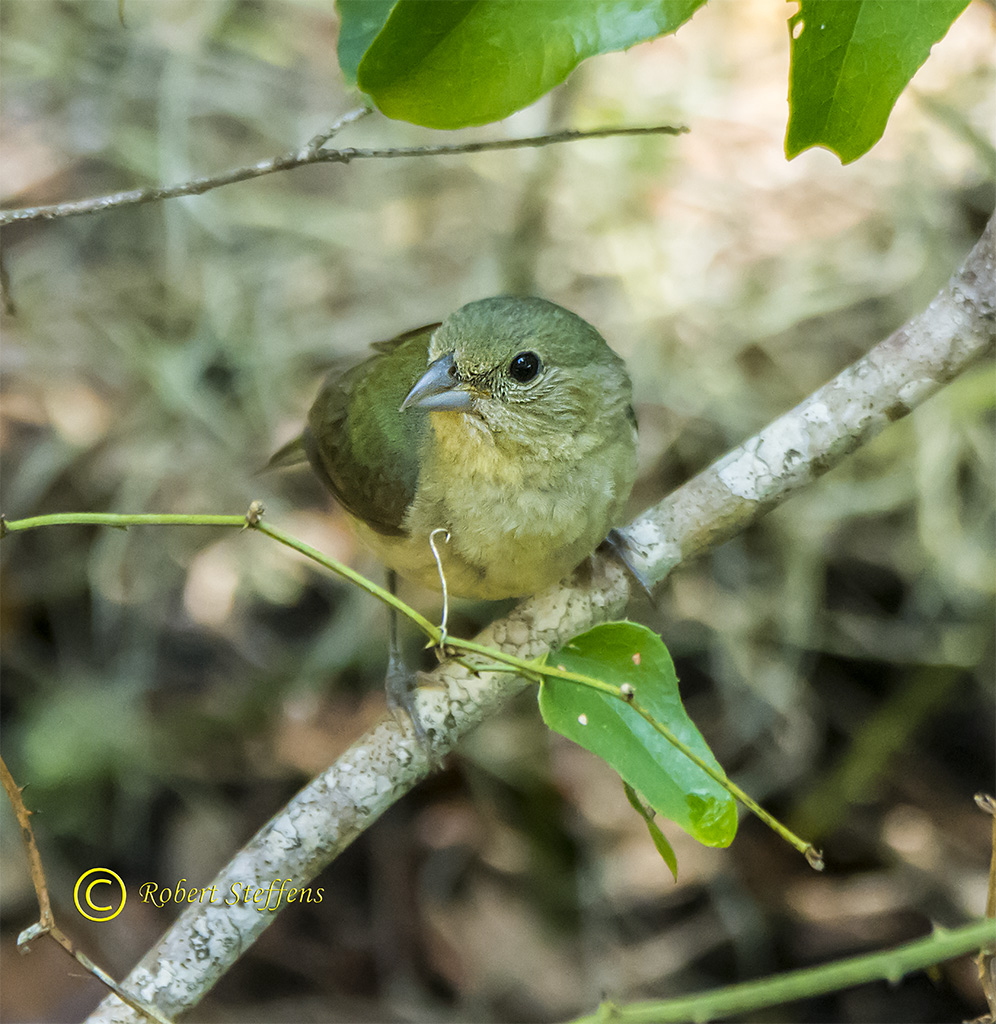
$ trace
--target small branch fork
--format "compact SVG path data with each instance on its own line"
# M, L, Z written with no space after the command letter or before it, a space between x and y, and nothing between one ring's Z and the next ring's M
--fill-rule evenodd
M235 168L213 175L201 176L176 185L147 187L62 203L0 211L0 226L29 221L48 220L94 213L168 199L202 194L216 188L273 173L319 163L349 164L355 160L442 156L525 148L534 148L568 142L617 136L678 135L688 132L688 127L668 125L624 128L607 127L586 131L568 130L544 135L511 139L413 147L360 149L354 148L330 149L325 146L340 130L371 113L370 108L363 107L352 111L340 118L327 130L315 136L303 147L251 165Z
M27 809L22 798L23 787L17 785L4 761L0 757L0 780L16 815L28 861L31 880L34 887L39 907L39 920L20 934L17 941L18 950L28 952L28 942L47 934L68 954L130 1007L147 1018L160 1024L170 1024L169 1020L156 1009L130 994L112 977L80 951L57 925L52 911L50 898L39 852L30 821L31 811Z

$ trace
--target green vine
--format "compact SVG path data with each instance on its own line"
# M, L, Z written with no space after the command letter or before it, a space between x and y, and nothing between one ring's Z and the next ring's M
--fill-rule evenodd
M929 936L900 947L726 987L695 995L660 1001L650 1001L619 1006L606 1002L593 1014L577 1019L572 1024L666 1024L673 1022L714 1021L879 980L897 983L905 974L996 944L996 920L987 918L949 931L938 928Z
M702 758L638 702L633 687L613 685L597 678L546 664L543 658L530 660L448 634L391 593L350 568L280 529L263 521L263 505L255 500L245 515L66 513L44 515L9 521L0 515L0 536L43 527L62 525L102 525L122 529L142 525L174 525L224 527L255 530L292 549L351 582L406 617L429 638L429 645L438 647L450 655L466 655L486 659L487 663L465 664L472 672L496 671L513 672L537 684L544 678L560 679L596 690L630 705L656 732L807 859L810 865L820 871L823 866L822 856L815 847L798 836L763 808L742 789Z

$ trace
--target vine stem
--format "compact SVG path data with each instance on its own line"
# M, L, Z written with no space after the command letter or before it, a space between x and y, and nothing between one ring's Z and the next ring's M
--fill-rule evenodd
M447 638L447 646L462 651L493 658L527 678L537 682L536 677L553 677L588 687L616 698L632 707L655 731L787 842L803 855L815 870L823 870L822 856L812 844L803 840L775 818L723 773L708 763L637 701L633 692L627 693L620 687L590 676L543 664L536 660L526 660L471 641Z
M245 516L229 515L171 513L167 514L150 513L136 514L102 513L54 513L14 520L9 520L0 515L0 538L12 533L51 526L66 525L97 525L126 529L131 526L150 525L177 525L245 528L248 524Z
M405 616L429 638L430 645L438 647L445 643L445 652L469 654L490 659L505 671L512 671L536 683L548 676L588 687L631 706L656 732L782 838L805 856L810 865L820 871L823 866L822 857L812 845L799 837L763 808L743 790L700 756L636 700L635 693L597 678L546 664L544 659L525 659L490 646L450 636L388 590L379 586L349 567L278 528L262 520L262 504L254 501L245 515L72 513L45 515L10 521L0 516L0 535L48 526L80 524L102 525L126 529L133 525L173 525L253 528L344 578Z
M263 505L255 500L245 515L167 513L56 513L11 520L0 514L0 539L12 533L47 527L65 525L95 525L123 529L135 526L156 525L221 527L257 530L348 580L369 594L406 616L434 642L438 642L441 636L439 628L386 589L379 586L349 567L327 556L315 548L262 520Z
M702 993L669 1000L635 1003L620 1007L604 1002L594 1014L576 1019L572 1024L673 1024L691 1021L712 1021L879 980L896 983L906 974L979 949L991 948L996 942L996 921L987 918L952 930L937 928L931 935L899 947L816 967L804 969Z

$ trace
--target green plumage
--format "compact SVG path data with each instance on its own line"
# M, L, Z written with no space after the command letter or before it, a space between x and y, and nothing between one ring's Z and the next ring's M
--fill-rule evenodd
M404 334L388 342L378 344L374 355L343 373L328 376L308 415L308 422L301 438L306 456L327 487L349 513L385 535L402 535L405 512L414 499L418 476L418 453L427 428L427 413L417 409L403 416L398 411L412 385L426 369L429 338L437 324Z

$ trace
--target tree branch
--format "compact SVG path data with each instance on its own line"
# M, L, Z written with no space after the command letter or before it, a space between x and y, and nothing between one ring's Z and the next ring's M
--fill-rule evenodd
M726 541L801 487L812 483L889 424L901 419L975 361L996 349L996 213L966 261L926 309L813 394L634 521L625 532L633 567L653 588L681 562Z
M993 219L963 265L928 308L821 389L638 518L624 531L636 569L657 585L683 560L711 549L737 533L805 484L812 482L889 423L900 418L996 346L996 300L993 283L996 266L996 228ZM221 871L213 883L224 898L235 884L267 890L274 880L290 879L288 886L304 887L381 814L432 770L433 764L407 725L387 716L293 798ZM192 904L128 976L127 987L171 1017L193 1007L271 922L273 910L260 905ZM565 582L523 602L480 634L478 641L528 659L555 648L579 632L622 613L629 596L629 577L610 557L598 555ZM433 738L433 754L440 759L469 731L527 684L504 673L473 673L451 661L433 671L418 696L418 713ZM90 1021L133 1021L134 1014L111 996L95 1012Z
M273 173L319 163L348 164L355 160L455 155L522 148L533 148L574 141L615 136L654 135L679 135L689 131L685 126L659 126L624 128L603 128L586 131L569 130L540 136L445 145L375 149L326 149L325 144L344 127L369 113L369 108L361 108L343 116L329 130L316 136L302 148L250 165L232 169L213 175L199 177L171 186L154 186L57 204L0 211L0 226L27 221L47 220L82 215L185 196L198 195L216 188Z

